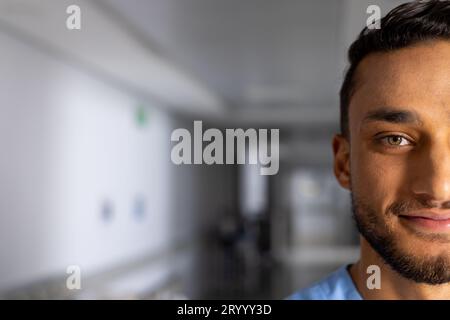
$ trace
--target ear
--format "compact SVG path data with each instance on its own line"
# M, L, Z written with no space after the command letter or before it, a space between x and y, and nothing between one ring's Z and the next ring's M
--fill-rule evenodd
M339 134L334 136L332 144L334 156L334 173L340 185L344 188L350 190L350 145L348 139L343 136Z

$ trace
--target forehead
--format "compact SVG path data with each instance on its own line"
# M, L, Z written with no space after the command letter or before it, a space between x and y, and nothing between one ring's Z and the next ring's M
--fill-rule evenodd
M391 106L414 111L426 118L435 118L442 117L442 112L447 114L450 110L450 41L433 41L385 53L377 53L369 55L361 62L356 71L354 93L350 101L349 113L350 127L357 124L367 113L384 106Z

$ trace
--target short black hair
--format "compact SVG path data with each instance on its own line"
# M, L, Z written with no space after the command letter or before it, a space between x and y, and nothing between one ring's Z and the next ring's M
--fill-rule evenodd
M381 19L379 29L365 27L361 32L356 40L350 47L348 53L348 58L350 65L345 75L343 83L340 92L340 120L341 134L347 138L349 135L349 127L348 118L350 100L353 94L355 81L354 76L359 63L367 56L372 53L383 52L387 52L411 46L420 42L442 39L446 40L450 40L450 1L431 0L427 1L413 1L398 6Z

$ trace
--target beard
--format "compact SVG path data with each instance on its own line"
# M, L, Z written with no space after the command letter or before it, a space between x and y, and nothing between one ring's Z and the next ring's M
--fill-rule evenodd
M389 227L382 216L388 216L377 212L372 206L371 208L369 201L365 201L352 192L351 198L353 217L359 232L384 261L388 265L395 271L402 276L417 283L423 283L431 285L445 284L450 282L450 256L443 254L436 256L417 255L402 248L399 244L402 239L398 239L395 234ZM387 214L399 215L413 208L426 207L426 204L415 201L398 202L391 205L387 210ZM414 232L414 235L431 243L436 242L442 242L450 244L447 239L441 235L433 235Z

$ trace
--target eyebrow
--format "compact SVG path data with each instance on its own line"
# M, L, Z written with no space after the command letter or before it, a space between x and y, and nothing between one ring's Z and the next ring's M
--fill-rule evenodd
M384 107L370 112L364 117L363 122L364 123L375 121L382 121L392 123L397 123L395 124L402 123L409 124L414 123L420 125L422 124L419 115L415 112L408 110L404 110L393 108L388 107Z

